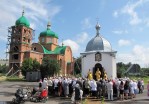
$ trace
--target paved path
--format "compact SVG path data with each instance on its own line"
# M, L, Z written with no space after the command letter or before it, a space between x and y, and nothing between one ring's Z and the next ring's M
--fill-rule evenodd
M0 82L0 104L9 104L5 102L9 102L13 100L11 99L15 97L14 94L17 89L22 87L31 86L38 86L38 83L36 82ZM103 104L149 104L149 99L146 95L146 91L142 94L138 94L136 98L135 99L131 99L122 101L105 101L105 103ZM56 98L52 97L54 98L49 98L49 100L45 103L44 104L71 104L70 98L67 99L63 98L58 98L58 97ZM101 104L101 101L96 99L89 99L86 104ZM25 104L34 104L34 102L25 102ZM39 104L43 104L44 103L37 103Z

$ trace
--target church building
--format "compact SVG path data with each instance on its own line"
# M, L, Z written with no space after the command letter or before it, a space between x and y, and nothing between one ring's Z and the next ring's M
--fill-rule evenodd
M46 29L39 34L39 42L33 43L32 44L33 34L34 30L30 27L30 23L26 17L24 15L24 11L23 11L22 15L17 21L16 19L15 25L10 27L11 33L10 38L10 42L9 61L9 67L15 69L13 70L18 70L22 64L22 63L24 59L29 58L35 59L40 63L42 63L42 59L45 57L47 57L50 59L54 59L58 61L60 65L61 69L60 71L62 75L66 75L71 73L73 69L74 62L71 48L68 46L64 46L62 43L61 47L59 44L58 46L58 34L57 34L51 30L51 25L49 21Z
M94 79L96 78L95 74L98 68L100 70L101 74L101 78L103 78L105 73L107 74L108 78L115 78L117 76L116 67L116 53L118 52L113 50L111 45L109 41L108 41L104 38L103 37L99 32L100 28L100 24L99 26L98 22L95 28L96 28L96 33L95 37L90 40L87 45L86 48L85 52L82 52L81 55L82 71L82 75L83 77L87 77L89 70L90 69L92 73Z

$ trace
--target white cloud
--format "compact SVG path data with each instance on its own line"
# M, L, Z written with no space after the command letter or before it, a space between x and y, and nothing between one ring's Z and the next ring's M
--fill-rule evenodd
M119 34L117 35L126 34L129 32L126 30L115 30L111 32L115 33L113 34Z
M1 12L0 21L1 21L0 24L0 28L6 28L5 32L4 29L2 32L0 29L0 34L7 34L7 28L10 26L15 25L15 21L22 15L23 5L25 8L25 15L31 24L31 28L32 26L35 30L35 26L38 25L38 28L41 24L42 20L48 20L48 16L51 19L58 13L60 12L61 8L62 7L56 6L50 3L51 2L50 0L47 7L47 2L45 1L38 0L34 1L26 0L17 0L9 1L9 5L7 0L1 0L0 5L0 14ZM1 37L0 39L2 39Z
M30 27L35 30L36 27L34 23L30 23Z
M117 57L117 61L120 62L129 63L127 62L136 63L138 64L142 66L140 67L146 67L144 66L149 65L149 47L147 47L139 45L135 45L132 50L129 54L125 53L118 54Z
M138 13L136 9L138 8L147 2L149 2L149 0L139 0L135 2L130 2L130 1L121 9L117 11L114 11L113 16L116 17L119 15L117 14L126 14L130 16L129 23L131 25L137 25L143 22L143 19L139 17Z
M77 43L85 43L83 42L87 41L88 37L88 33L84 32L83 32L77 35Z
M113 16L117 18L118 16L118 12L116 11L114 11Z
M131 45L131 41L129 40L124 40L122 39L118 41L118 45L121 46L127 46Z
M130 22L129 20L130 25L136 25L140 23L141 23L142 20L138 17L138 13L134 10L145 2L142 1L144 0L140 0L132 4L128 4L123 8L122 9L122 13L127 14L130 16Z
M90 18L86 18L81 22L82 26L82 29L87 29L92 27L92 26L90 22Z
M73 54L78 53L79 49L79 45L74 41L69 39L65 40L64 39L63 44L66 46L70 46L72 50Z
M117 56L117 62L121 62L125 63L132 62L133 64L134 60L134 56L132 54L128 53L118 53Z
M41 28L43 23L42 22L48 21L48 16L50 19L50 20L57 14L60 12L61 8L60 6L54 5L54 3L51 3L51 0L44 0L45 1L39 0L1 0L0 3L0 14L1 12L0 21L0 42L1 46L6 46L8 31L8 27L15 25L15 21L22 15L23 5L25 8L25 17L29 20L30 24L33 29L38 28L42 29ZM1 51L0 53L1 57L3 54ZM48 3L46 2L48 1Z
M135 55L140 57L143 61L148 61L149 63L149 60L146 59L149 59L149 54L148 56L149 52L149 47L145 47L140 45L135 45L133 49L133 54L135 54Z
M89 37L87 33L85 32L83 32L79 34L78 33L77 37L72 40L73 39L67 39L63 41L63 43L65 46L70 46L72 50L73 54L73 55L78 57L79 53L85 50L83 49L85 48L84 45L85 44L88 42ZM60 46L62 43L62 42L60 42ZM81 48L79 47L82 46Z

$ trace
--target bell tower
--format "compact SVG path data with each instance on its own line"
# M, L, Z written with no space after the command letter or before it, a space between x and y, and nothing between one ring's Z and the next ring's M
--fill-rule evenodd
M19 69L20 65L21 66L24 59L24 54L26 51L30 51L31 50L32 38L33 34L33 30L34 29L30 28L30 24L29 22L24 15L24 11L23 9L22 16L16 21L15 26L11 26L9 32L11 32L10 35L10 44L9 59L9 67L14 69L15 71Z

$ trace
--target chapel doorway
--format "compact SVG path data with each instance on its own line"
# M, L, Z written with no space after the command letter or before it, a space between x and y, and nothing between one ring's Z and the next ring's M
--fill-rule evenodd
M93 79L96 80L96 78L95 74L98 68L99 68L100 72L101 72L101 76L100 76L103 80L104 76L104 71L102 65L100 63L96 63L93 69Z

